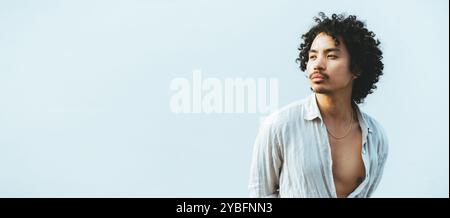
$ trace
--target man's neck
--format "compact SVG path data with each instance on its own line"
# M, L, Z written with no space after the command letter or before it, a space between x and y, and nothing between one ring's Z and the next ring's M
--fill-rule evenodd
M351 115L352 113L351 94L324 94L316 93L316 97L318 106L320 110L322 117L327 120L342 121L347 121L352 118Z

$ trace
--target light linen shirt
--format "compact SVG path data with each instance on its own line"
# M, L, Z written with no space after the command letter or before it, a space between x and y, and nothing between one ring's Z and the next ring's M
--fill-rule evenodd
M253 158L251 165L249 187L250 197L285 197L308 198L320 198L337 197L332 170L332 158L327 131L317 104L316 97L313 92L308 98L292 103L268 116L261 124L258 135L254 143ZM379 123L366 114L360 111L358 106L356 106L358 120L362 133L362 158L366 172L364 180L347 197L370 197L377 187L380 181L388 154L388 141L383 129Z

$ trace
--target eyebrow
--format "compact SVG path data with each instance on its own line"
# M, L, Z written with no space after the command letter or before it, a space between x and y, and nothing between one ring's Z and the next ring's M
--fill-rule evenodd
M334 52L338 52L342 51L338 48L329 48L324 50L325 53ZM308 52L310 53L318 53L318 51L313 49Z

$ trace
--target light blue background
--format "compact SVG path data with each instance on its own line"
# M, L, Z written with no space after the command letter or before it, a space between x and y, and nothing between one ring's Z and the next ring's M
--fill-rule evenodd
M449 197L449 57L448 0L420 1L255 1L106 1L12 1L1 0L0 8L0 197L246 197L252 148L261 114L172 114L169 107L171 80L177 77L191 78L193 69L201 69L204 77L279 78L280 106L309 95L309 85L295 62L300 37L313 23L312 17L320 11L353 13L366 22L382 42L385 70L376 90L361 108L382 123L390 138L390 153L384 176L375 197Z

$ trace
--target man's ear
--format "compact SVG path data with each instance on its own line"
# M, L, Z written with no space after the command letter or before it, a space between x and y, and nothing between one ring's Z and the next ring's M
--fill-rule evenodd
M354 71L356 73L353 73L353 79L356 79L360 77L362 72L360 69L361 68L356 67Z

